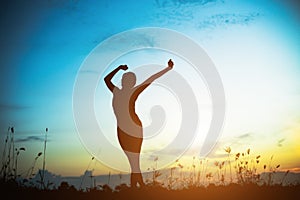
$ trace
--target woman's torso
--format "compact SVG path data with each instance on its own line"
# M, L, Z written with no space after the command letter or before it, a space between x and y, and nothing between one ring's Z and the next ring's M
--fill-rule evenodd
M137 97L134 93L134 89L130 90L115 89L113 93L113 99L112 104L115 116L116 116L118 127L122 129L124 132L133 134L135 132L140 132L142 127L142 124L138 116L135 111L135 103L137 99Z

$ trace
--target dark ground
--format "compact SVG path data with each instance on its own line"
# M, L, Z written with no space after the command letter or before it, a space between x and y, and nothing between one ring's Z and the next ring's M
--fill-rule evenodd
M227 186L217 186L211 185L207 187L195 187L177 190L169 190L160 186L146 186L143 188L130 188L124 185L117 187L113 190L105 185L100 188L90 190L85 192L76 190L74 187L68 185L62 186L56 189L48 190L43 190L36 188L21 186L13 182L11 183L1 182L1 190L2 198L11 199L36 199L45 200L49 199L56 200L63 199L65 200L70 199L74 200L79 199L87 199L91 200L96 199L103 199L107 200L112 199L118 200L119 199L123 200L127 199L156 200L162 199L169 200L206 199L230 200L241 199L245 200L249 199L254 200L262 199L266 200L287 199L300 199L300 185L290 186L282 186L278 185L268 186L259 186L255 184L241 185L235 184L231 184Z

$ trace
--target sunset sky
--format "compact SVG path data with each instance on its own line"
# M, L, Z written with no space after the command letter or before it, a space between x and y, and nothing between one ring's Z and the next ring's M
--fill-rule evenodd
M274 162L281 165L282 170L300 171L300 56L300 24L299 5L296 1L262 0L243 1L233 0L189 0L107 1L83 1L79 0L67 1L52 0L44 1L35 0L23 1L1 1L0 10L0 41L1 45L0 66L0 110L1 156L8 127L15 127L15 146L27 148L20 156L21 171L25 172L31 165L37 153L43 150L45 128L49 128L47 148L47 169L54 173L68 176L73 175L81 175L87 168L91 159L98 152L90 152L77 130L73 112L73 91L77 76L85 60L100 43L118 33L138 28L151 27L165 28L176 31L187 36L197 43L208 55L217 69L223 83L226 100L225 120L217 144L206 158L221 160L227 155L223 148L230 146L233 154L250 149L253 156L261 155L263 163L269 162L271 156L274 155ZM210 122L211 109L210 100L203 80L193 77L193 72L188 70L188 64L177 56L164 52L147 50L127 54L114 61L105 71L105 74L120 64L127 64L131 70L138 65L157 63L161 65L161 69L166 65L169 58L173 58L175 72L195 80L193 88L197 85L200 92L196 93L200 109L199 131L192 145L186 152L186 156L198 156ZM143 151L157 150L173 137L179 118L175 117L181 112L175 98L161 90L157 85L152 85L137 104L137 110L144 124L151 124L150 109L151 105L160 104L176 114L168 112L166 117L170 120L160 135L144 142ZM95 94L96 103L95 110L99 123L108 139L118 148L114 118L110 102L112 97L101 78ZM119 172L100 162L95 162L91 168L95 168L95 173ZM103 146L101 151L112 159L126 162L124 155L110 155L110 150ZM154 164L152 158L146 158L141 166L149 167ZM143 74L137 78L139 82L149 74ZM113 80L119 85L120 74ZM97 146L97 138L91 138ZM41 168L41 159L36 166ZM153 73L160 69L156 66ZM169 73L165 78L172 78ZM161 102L156 96L162 97Z

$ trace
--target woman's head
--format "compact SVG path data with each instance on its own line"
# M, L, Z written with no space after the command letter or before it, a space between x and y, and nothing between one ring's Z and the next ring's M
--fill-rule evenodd
M135 86L136 82L136 75L132 72L126 72L128 73L124 73L122 77L122 88L133 88Z

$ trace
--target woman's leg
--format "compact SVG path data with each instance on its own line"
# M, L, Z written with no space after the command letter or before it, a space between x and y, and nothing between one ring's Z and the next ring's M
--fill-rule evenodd
M136 153L125 151L126 154L130 164L131 168L131 185L132 187L136 187L137 183L141 186L144 186L143 178L141 173L139 159L140 161L140 154L138 153Z
M131 186L135 188L138 182L140 186L143 186L144 184L140 168L140 153L143 139L141 138L143 137L133 137L123 131L119 128L118 129L118 136L119 142L129 161L131 169ZM139 135L142 135L142 129L139 130Z

